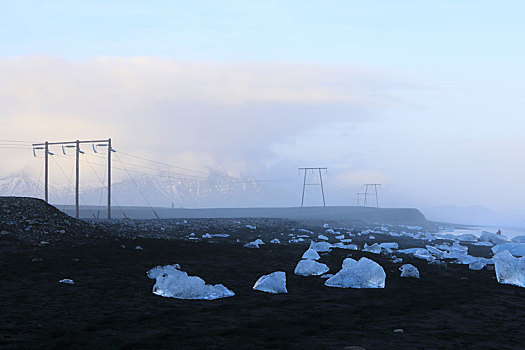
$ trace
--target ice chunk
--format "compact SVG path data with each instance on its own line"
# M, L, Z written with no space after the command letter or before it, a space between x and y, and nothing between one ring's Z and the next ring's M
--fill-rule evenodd
M519 257L525 256L525 243L502 243L504 244L499 244L491 248L494 254L498 254L500 252L507 250L513 255Z
M373 245L369 246L365 243L363 248L362 251L370 252L375 254L379 254L381 253L381 249L378 243L374 243Z
M254 225L248 225L250 224L246 225L246 229L247 228L251 230L256 230L256 226Z
M336 233L333 229L330 228L324 231L327 233L334 234Z
M252 289L256 290L274 294L287 293L286 284L286 276L285 272L278 271L270 274L261 276L256 282Z
M244 243L244 247L249 248L259 248L259 245L255 242L250 242L245 244Z
M60 283L68 284L72 285L76 283L71 279L63 279L58 282Z
M402 263L403 261L403 259L401 258L397 258L393 260L393 263L397 264L398 263Z
M334 244L331 246L334 248L344 249L353 250L358 250L358 249L357 245L353 244L345 244L341 242L338 242Z
M410 264L403 264L399 269L401 272L400 277L415 278L420 278L418 269L414 266Z
M320 278L325 279L329 278L333 276L333 274L324 274L320 276Z
M329 269L327 265L320 263L310 259L305 260L301 260L297 265L294 271L295 274L304 276L321 275L329 271Z
M385 283L386 275L383 269L380 265L373 261L364 257L363 257L357 262L348 264L348 267L344 267L336 274L325 282L325 285L330 287L349 288L385 288Z
M203 235L202 236L203 239L209 239L213 237L208 233L207 233Z
M519 236L513 237L511 241L515 243L525 243L525 236L523 235L521 236Z
M473 245L482 246L493 246L494 244L490 242L482 241L477 242L473 243Z
M228 234L213 234L212 237L214 237L225 238L231 236Z
M411 255L420 259L430 261L434 260L434 258L426 248L407 248L409 249L398 250L397 253L401 253Z
M318 239L321 240L328 240L328 237L324 235L320 234L319 236L318 234Z
M270 241L270 242L274 244L280 244L280 240L277 238L275 238Z
M426 245L426 248L429 252L431 254L435 257L439 259L443 257L444 252L432 246L428 245Z
M380 248L399 249L398 248L398 243L393 242L389 243L385 242L386 243L381 243L379 244Z
M153 293L160 296L181 299L195 299L212 300L220 298L229 297L235 295L233 291L230 290L221 284L213 285L207 285L204 280L196 276L189 276L186 272L179 270L179 265L169 265L165 266L158 266L148 271L148 277L157 280L153 288Z
M138 244L135 248L135 250L143 250L143 247L139 245Z
M479 241L487 241L496 244L505 243L507 242L507 238L505 236L496 234L497 233L486 232L488 231L482 231L482 232L480 236Z
M483 269L484 268L486 264L484 260L483 259L479 259L469 264L469 268L470 270L474 270L478 271Z
M470 242L474 242L478 241L478 237L472 234L460 234L462 235L458 235L457 238L459 241Z
M499 283L516 285L521 287L525 287L525 257L517 258L512 255L508 250L505 250L494 256L495 268L496 276Z
M332 246L330 243L326 242L311 242L310 247L310 249L312 249L318 252L329 252Z
M344 234L340 234L342 235L335 236L335 238L340 240L344 239L345 235L344 237Z
M259 245L263 245L265 244L262 240L258 238L259 239L257 239L253 242Z
M375 238L375 236L371 235L370 234L369 239L374 240Z
M303 254L302 259L309 259L316 260L320 259L320 255L314 250L313 249L309 249Z
M443 258L446 259L453 259L455 263L462 264L470 264L478 260L479 258L474 257L462 252L452 251L451 252L445 253L443 254Z
M324 223L323 226L324 229L329 229L330 227L330 225L326 223Z

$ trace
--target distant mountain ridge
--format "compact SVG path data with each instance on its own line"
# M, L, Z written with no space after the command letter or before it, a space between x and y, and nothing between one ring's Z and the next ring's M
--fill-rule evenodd
M172 207L186 207L245 206L256 204L262 200L270 198L270 190L264 189L253 179L238 181L233 181L225 175L218 174L202 180L172 178L174 177L151 177L143 176L112 183L112 201L114 205ZM0 178L0 196L25 196L43 198L44 194L43 181L38 183L23 173ZM107 199L106 187L80 187L80 204L85 205L97 205L106 203ZM60 205L74 203L74 186L55 187L50 185L49 190L50 202Z

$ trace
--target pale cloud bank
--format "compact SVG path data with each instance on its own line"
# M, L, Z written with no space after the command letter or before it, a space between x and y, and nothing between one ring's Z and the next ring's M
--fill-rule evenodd
M148 57L127 58L109 57L78 61L42 56L8 58L0 60L0 118L4 130L11 138L37 141L102 138L112 137L119 148L148 156L155 155L164 159L182 161L191 166L221 167L225 170L244 171L249 164L260 164L264 157L273 152L269 146L276 142L281 142L302 131L335 122L360 121L374 116L375 111L396 103L396 91L408 88L407 84L382 74L350 67L330 67L318 65L274 63L195 63ZM2 167L14 170L22 164L18 161L16 165L3 163Z

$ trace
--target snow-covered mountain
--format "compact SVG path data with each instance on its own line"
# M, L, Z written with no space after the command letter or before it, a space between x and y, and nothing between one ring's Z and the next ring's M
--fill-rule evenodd
M43 184L38 185L36 181L33 180L25 174L21 173L5 177L0 177L0 196L22 196L41 197L45 194L41 193L43 190Z
M277 195L282 196L282 192L262 187L253 179L239 181L222 175L215 175L201 180L166 177L136 177L112 183L112 205L131 206L141 206L182 207L190 208L201 207L238 207L268 205ZM0 196L27 196L43 198L43 180L39 184L23 173L0 178ZM103 205L107 202L107 191L105 187L84 187L81 183L80 194L80 204ZM50 202L59 205L74 203L74 188L67 186L60 187L50 186L49 191Z

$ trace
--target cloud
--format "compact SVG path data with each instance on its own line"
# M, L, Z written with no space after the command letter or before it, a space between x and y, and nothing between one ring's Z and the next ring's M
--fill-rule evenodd
M396 91L407 88L406 83L384 75L351 67L277 63L205 63L185 62L149 57L126 58L108 57L77 61L50 57L31 56L0 59L0 120L12 138L40 141L101 138L113 137L116 147L129 152L166 159L184 159L189 162L190 154L194 155L194 163L207 162L206 167L227 164L241 170L249 164L261 164L262 158L271 153L270 146L308 129L336 122L365 120L374 116L375 111L396 103Z

